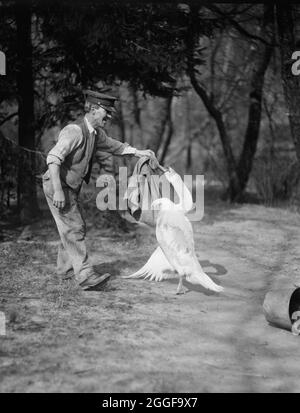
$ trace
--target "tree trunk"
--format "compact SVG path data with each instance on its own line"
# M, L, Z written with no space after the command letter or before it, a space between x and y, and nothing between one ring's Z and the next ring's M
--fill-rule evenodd
M172 139L173 133L172 113L172 98L170 98L169 102L167 119L166 122L166 131L167 129L165 141L163 147L161 154L159 158L159 161L163 166L165 158Z
M34 125L34 87L32 63L31 23L31 10L29 1L18 1L16 8L17 38L17 54L18 58L17 69L17 78L18 100L19 106L18 110L19 118L19 145L30 150L35 150ZM27 151L21 151L19 164L18 183L20 198L19 202L20 208L20 217L23 221L35 217L38 210L35 176L35 153Z
M226 162L228 178L229 182L228 189L226 193L226 198L233 200L235 193L239 192L239 180L237 174L237 170L236 163L232 149L229 136L228 136L222 114L215 106L213 102L209 97L206 91L198 82L195 75L194 71L190 71L190 76L191 82L196 92L202 100L208 112L212 117L215 120L219 134L223 149L224 155Z
M247 184L251 170L259 136L259 129L261 117L261 104L263 89L264 76L269 63L272 51L272 44L267 42L265 43L261 42L258 46L257 58L253 65L253 69L249 97L250 103L248 113L248 124L245 134L242 152L238 162L236 162L223 118L222 112L217 108L214 102L213 95L209 96L205 89L199 83L196 77L194 64L191 58L188 71L193 87L202 100L208 112L215 120L223 148L226 163L229 182L228 188L225 195L231 202L236 201L240 201ZM274 18L273 9L274 6L264 6L264 14L263 23L261 29L263 37L270 41L274 34L273 25ZM190 48L194 40L190 40L188 44ZM194 52L190 52L191 57Z
M299 51L300 42L298 25L299 27L299 22L295 18L298 14L299 5L295 4L291 4L287 5L283 4L276 4L276 14L279 38L281 59L281 69L283 86L286 102L288 108L291 133L295 146L298 161L300 162L300 81L300 77L292 74L291 67L294 61L291 59L292 53L298 49Z
M231 194L236 201L243 193L246 187L252 168L253 160L256 152L261 119L262 103L264 77L271 58L273 48L271 44L261 43L263 44L258 44L258 49L256 55L256 60L254 63L250 87L249 99L250 103L248 111L248 122L244 140L244 143L237 167L237 171L239 182L239 192ZM262 30L262 34L263 38L270 41L273 40L273 35L274 31L273 27L274 23L274 16L273 5L269 6L265 6L264 15L264 20Z
M128 142L133 146L144 147L143 131L141 126L140 115L140 108L139 110L137 91L127 82L123 82L119 89L120 98L121 102L122 125L123 139L121 140Z
M170 107L172 99L172 93L166 98L156 98L149 102L148 108L150 116L152 117L153 121L151 129L149 127L149 135L147 147L157 153L159 149L162 142L164 133L168 122L169 116Z
M190 95L190 91L186 81L185 82L185 83L187 87L184 100L185 100L184 104L185 108L185 138L188 142L187 148L186 159L185 171L190 174L192 167L192 143L193 145L192 138L191 130L190 113L190 99L189 101Z

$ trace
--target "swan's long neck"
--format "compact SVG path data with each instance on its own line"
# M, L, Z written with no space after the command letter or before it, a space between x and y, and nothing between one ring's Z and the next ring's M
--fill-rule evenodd
M193 207L193 201L192 196L190 192L184 183L179 175L178 174L178 179L174 180L172 184L174 189L175 190L177 194L179 199L179 203L175 204L177 209L181 209L187 212L191 210Z

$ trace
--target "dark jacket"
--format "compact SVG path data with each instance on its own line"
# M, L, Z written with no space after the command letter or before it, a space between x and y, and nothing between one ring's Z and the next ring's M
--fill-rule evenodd
M143 157L138 160L135 166L134 170L128 182L128 189L125 195L125 199L128 199L128 212L138 221L143 222L151 226L155 225L157 212L151 209L151 203L155 200L161 197L161 193L158 182L163 183L164 178L163 173L159 168L154 168L151 161L148 157Z

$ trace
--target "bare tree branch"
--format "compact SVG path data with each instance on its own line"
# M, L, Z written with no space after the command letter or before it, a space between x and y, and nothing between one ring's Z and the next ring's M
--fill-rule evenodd
M263 38L263 37L250 33L241 25L227 13L224 12L218 8L215 4L205 6L208 8L212 11L218 14L224 18L226 20L240 33L246 37L252 39L257 40L263 43L267 46L279 46L279 45L274 39L271 43Z
M0 125L1 126L8 121L14 117L18 115L18 112L15 112L2 119L1 118Z

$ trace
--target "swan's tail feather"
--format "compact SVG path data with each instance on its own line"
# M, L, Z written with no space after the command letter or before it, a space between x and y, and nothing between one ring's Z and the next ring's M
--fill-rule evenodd
M155 274L154 274L146 263L144 266L134 273L127 276L123 276L122 278L133 279L141 278L153 280L155 278Z
M186 276L186 280L191 283L194 284L199 284L206 288L207 289L216 292L223 292L224 290L223 286L218 285L212 281L213 280L202 271L195 271L190 274Z
M123 278L132 279L142 278L147 279L151 281L161 281L164 279L172 278L175 276L169 273L165 273L165 271L173 271L172 267L166 258L163 252L158 246L144 266L134 273L130 275L121 277Z
M126 276L122 276L122 278L129 278L127 279L134 278L141 278L145 277L145 276L147 273L147 265L145 264L144 266L134 273Z

